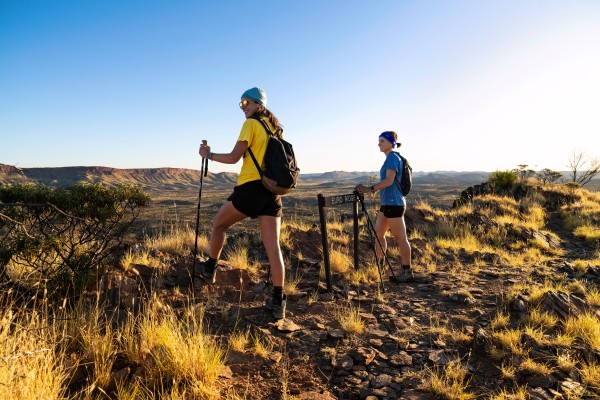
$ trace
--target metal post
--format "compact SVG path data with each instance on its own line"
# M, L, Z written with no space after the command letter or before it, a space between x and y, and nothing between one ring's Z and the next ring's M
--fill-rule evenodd
M324 263L327 289L331 294L332 290L331 273L330 264L329 247L328 243L326 222L325 199L322 194L318 194L319 216L320 220L322 241Z
M354 266L356 270L359 268L359 234L358 211L358 201L357 196L355 196L352 204L353 206L353 228L354 240L353 244L354 260Z

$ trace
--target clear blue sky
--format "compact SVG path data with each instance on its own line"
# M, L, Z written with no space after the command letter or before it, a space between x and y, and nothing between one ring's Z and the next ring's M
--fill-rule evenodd
M418 171L512 169L519 164L563 170L574 147L600 157L600 0L347 1L256 1L0 0L0 162L25 167L42 167L91 165L121 168L179 167L200 169L197 145L206 138L216 153L232 150L244 118L237 105L242 91L260 85L268 94L268 106L284 125L286 138L293 143L302 172L378 170L384 160L377 147L377 135L384 130L398 131L404 154ZM210 164L211 171L239 171L240 165Z

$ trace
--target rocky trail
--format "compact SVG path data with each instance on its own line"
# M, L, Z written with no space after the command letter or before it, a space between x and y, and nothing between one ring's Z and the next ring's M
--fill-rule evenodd
M204 308L210 330L225 341L234 331L246 331L268 344L269 352L261 357L252 351L230 351L226 371L219 381L223 388L232 388L246 398L267 399L293 398L300 399L432 399L436 397L422 385L429 373L460 363L468 366L470 390L483 397L501 387L512 387L503 380L499 367L490 355L489 325L499 309L506 306L507 287L524 282L529 275L542 280L554 275L568 273L571 261L593 251L593 247L576 239L563 227L558 215L553 212L546 227L560 239L559 246L565 250L563 255L531 270L505 265L494 257L472 269L473 256L451 256L432 272L417 269L414 281L400 285L384 280L385 293L378 284L349 285L340 275L334 275L334 292L329 294L320 275L319 248L320 234L317 228L304 232L297 232L294 240L304 249L316 249L309 256L292 262L292 274L302 274L296 292L288 294L287 319L275 321L263 304L272 292L265 275L260 278L221 260L216 284L209 287L193 281L190 276L191 262L174 259L167 273L158 278L152 269L144 266L134 266L137 273L117 271L107 278L107 299L118 308L135 308L135 298L154 291L163 302L177 310L188 304ZM581 386L573 376L555 373L547 376L523 375L513 383L525 384L529 398L550 399L561 393L577 393ZM358 308L366 326L364 333L348 334L342 330L338 321L339 312L351 306ZM516 315L527 309L527 301L518 297L510 305ZM556 349L541 349L532 344L543 360L556 355ZM564 306L550 298L546 303L550 311ZM600 284L599 272L590 270L589 278ZM420 240L413 243L418 264ZM600 359L598 352L585 357ZM569 296L566 303L574 303ZM466 270L457 270L457 264Z

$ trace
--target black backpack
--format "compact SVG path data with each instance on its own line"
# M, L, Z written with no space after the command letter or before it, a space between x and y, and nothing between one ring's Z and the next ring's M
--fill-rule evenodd
M401 181L399 182L397 178L397 173L395 179L396 184L401 192L404 196L408 195L411 189L412 185L412 168L409 163L407 159L397 152L393 152L398 155L402 162L403 168L401 174Z
M250 147L248 147L248 151L258 170L262 180L263 185L274 194L283 195L290 193L296 186L300 170L297 165L292 145L288 142L275 136L265 121L258 118L254 118L260 122L269 136L269 139L265 153L264 159L265 163L265 171L261 169Z

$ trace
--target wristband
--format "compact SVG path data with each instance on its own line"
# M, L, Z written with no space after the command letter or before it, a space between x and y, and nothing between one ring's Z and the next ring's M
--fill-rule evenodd
M375 192L375 187L373 184L370 188L371 192Z

